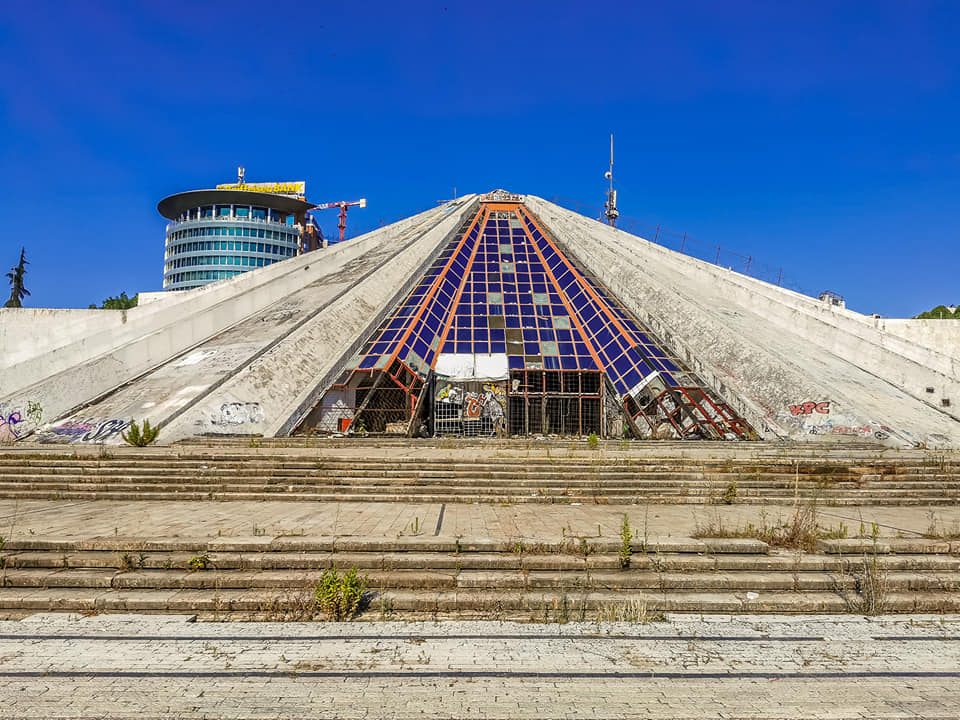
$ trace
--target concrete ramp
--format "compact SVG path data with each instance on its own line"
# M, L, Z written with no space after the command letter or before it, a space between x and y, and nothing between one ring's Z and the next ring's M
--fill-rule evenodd
M845 309L834 309L816 300L681 254L528 195L525 203L546 223L558 241L682 356L713 387L723 394L763 437L806 441L847 435L892 444L937 447L960 447L960 424L956 416L960 395L960 349L947 342L911 343L901 320L896 333L884 331L873 319Z
M297 411L301 402L353 347L383 307L391 306L408 281L458 226L474 199L469 196L350 241L319 250L197 290L176 293L127 314L125 333L119 333L109 317L102 342L109 352L84 354L91 337L41 353L24 361L54 369L48 376L2 397L0 406L7 415L17 412L21 421L11 428L21 438L36 430L33 439L50 443L121 442L120 433L132 419L163 425L162 442L199 434L275 434ZM30 375L16 366L1 376L10 382ZM65 363L71 351L79 362Z

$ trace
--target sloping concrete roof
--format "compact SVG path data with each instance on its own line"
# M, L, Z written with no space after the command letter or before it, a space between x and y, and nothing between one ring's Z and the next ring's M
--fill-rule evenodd
M70 311L50 311L19 338L21 346L8 363L0 356L0 415L19 413L20 422L6 429L54 442L120 442L118 429L131 419L163 423L162 442L200 434L286 434L347 365L382 319L399 303L444 246L478 209L477 196L468 196L358 238L127 311L78 311L76 331ZM680 254L527 195L524 206L536 215L558 245L607 286L636 315L742 414L764 438L809 441L834 436L854 436L897 446L960 447L960 354L896 325L891 331L869 318ZM38 335L31 351L30 332Z

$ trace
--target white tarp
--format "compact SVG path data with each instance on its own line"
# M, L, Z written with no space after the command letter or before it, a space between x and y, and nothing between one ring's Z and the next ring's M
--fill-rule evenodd
M457 380L478 380L485 381L504 380L509 378L509 366L506 354L465 354L441 353L438 357L435 369L436 375Z

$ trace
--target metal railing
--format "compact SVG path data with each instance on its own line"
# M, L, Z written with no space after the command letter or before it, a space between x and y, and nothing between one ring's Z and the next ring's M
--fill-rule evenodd
M744 255L735 251L694 239L685 233L681 234L667 230L660 225L653 225L621 215L617 222L617 229L633 234L661 246L769 283L815 297L816 293L791 283L785 278L783 266L773 266L762 263L751 255ZM599 221L603 212L602 208L555 195L553 202L560 206Z
M265 218L258 218L247 216L234 216L207 216L200 218L193 218L181 221L171 221L166 226L166 232L176 229L182 226L196 227L203 223L250 223L260 225L267 225L287 228L291 230L301 230L302 226L298 224L287 224L285 220L277 220Z

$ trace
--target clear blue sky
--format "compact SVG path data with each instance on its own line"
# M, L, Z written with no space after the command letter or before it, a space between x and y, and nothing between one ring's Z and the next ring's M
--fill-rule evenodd
M29 306L84 307L114 294L161 289L164 223L155 206L164 195L235 180L236 166L245 165L248 181L307 180L308 198L316 202L368 197L369 207L349 214L352 230L367 230L457 193L505 189L602 204L609 132L616 134L621 213L784 267L787 283L814 293L827 288L843 294L854 310L907 317L941 303L960 303L960 42L960 3L899 2L465 3L111 1L7 3L0 31L0 266L4 273L27 247ZM329 235L336 230L334 210L321 222Z

